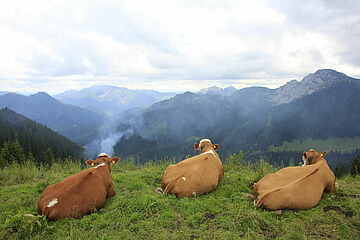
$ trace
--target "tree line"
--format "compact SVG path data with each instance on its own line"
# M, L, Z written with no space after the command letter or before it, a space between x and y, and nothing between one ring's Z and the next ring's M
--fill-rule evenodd
M16 162L20 164L29 159L39 164L50 164L57 159L69 158L75 161L82 159L83 148L63 136L58 134L54 131L23 116L7 108L5 108L0 110L0 144L1 148L0 157L1 167L11 162Z

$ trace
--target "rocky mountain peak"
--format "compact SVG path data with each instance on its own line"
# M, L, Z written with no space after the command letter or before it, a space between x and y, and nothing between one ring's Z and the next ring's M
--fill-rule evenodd
M229 96L233 94L237 91L237 89L231 86L224 88L225 89L216 86L212 86L212 87L202 89L197 92L197 93L201 94L218 95L222 95Z
M354 81L358 81L358 80L350 77L342 73L329 69L321 69L304 77L300 82L293 80L278 88L274 92L270 98L270 101L275 105L283 104L288 103L294 100L321 90L330 86L335 83L342 82Z

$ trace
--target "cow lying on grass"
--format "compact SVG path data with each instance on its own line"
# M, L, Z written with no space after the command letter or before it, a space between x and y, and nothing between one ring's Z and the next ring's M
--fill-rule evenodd
M177 197L193 197L205 193L213 191L217 186L219 182L223 179L224 173L222 163L216 151L220 148L218 144L212 144L209 139L202 139L199 144L194 144L194 149L200 151L199 155L186 159L174 165L169 165L166 169L162 177L162 186L163 192L173 194Z
M319 203L324 191L328 193L332 192L335 188L335 176L329 167L326 160L323 158L326 153L327 152L319 153L312 149L303 153L304 166L300 167L288 167L280 170L273 174L269 174L253 185L254 206L258 208L262 207L269 210L292 209L308 209Z
M47 216L49 220L56 220L66 218L78 218L85 214L89 213L95 210L100 209L104 206L106 199L115 195L115 192L110 169L110 163L115 163L119 161L119 157L109 158L105 153L101 153L96 160L87 160L86 164L96 166L73 175L66 178L60 182L46 187L38 202L38 210L39 214Z

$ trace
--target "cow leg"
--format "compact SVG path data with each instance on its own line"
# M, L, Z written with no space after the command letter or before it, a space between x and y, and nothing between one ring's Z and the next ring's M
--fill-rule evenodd
M112 183L109 188L107 192L106 199L113 197L115 194L114 184Z

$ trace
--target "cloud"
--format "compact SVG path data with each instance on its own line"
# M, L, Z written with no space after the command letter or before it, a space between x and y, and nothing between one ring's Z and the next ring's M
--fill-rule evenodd
M127 87L175 90L185 89L187 84L190 91L196 87L203 88L205 84L224 86L230 84L241 87L260 84L275 87L295 78L299 79L309 72L313 72L320 68L333 68L355 77L360 77L360 55L354 50L360 48L360 14L360 4L356 1L279 1L194 1L185 0L173 1L158 0L154 1L117 1L113 0L99 1L47 1L43 0L27 1L16 0L5 3L0 10L0 80L0 87L5 90L21 89L59 92L71 88L85 87L95 83L104 83ZM8 83L17 80L16 88Z

